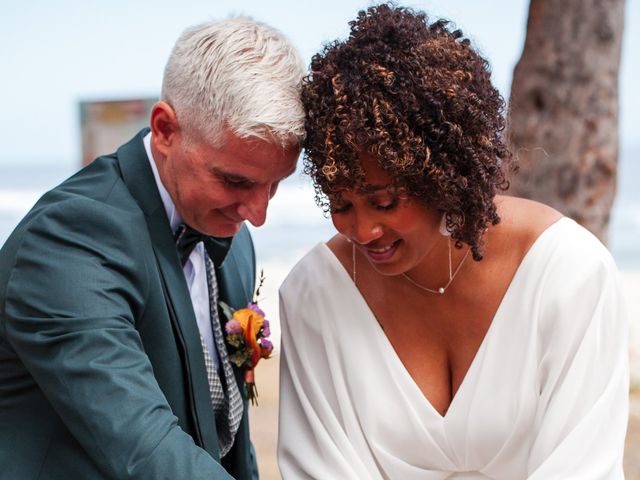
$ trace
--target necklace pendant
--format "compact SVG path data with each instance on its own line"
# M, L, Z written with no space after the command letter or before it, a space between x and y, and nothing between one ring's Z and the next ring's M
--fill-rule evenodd
M438 293L442 295L443 294L445 293L445 289L444 287L440 287L438 290Z

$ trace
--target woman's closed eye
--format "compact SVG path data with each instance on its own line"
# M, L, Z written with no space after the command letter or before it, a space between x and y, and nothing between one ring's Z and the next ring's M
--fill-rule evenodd
M398 204L399 200L399 196L393 192L386 189L384 190L380 190L368 195L368 201L371 206L378 210L391 210L395 208Z
M380 200L380 199L370 202L376 209L381 210L391 210L395 208L398 204L398 196L395 196L384 199Z
M330 213L333 214L338 214L346 212L351 206L352 205L348 202L343 202L345 201L339 202L334 201L330 202Z
M399 200L397 196L389 196L384 198L379 198L373 197L368 199L367 203L376 210L387 211L393 210L398 204ZM352 205L351 202L341 200L343 201L334 201L330 202L330 214L337 214L344 213L350 209Z

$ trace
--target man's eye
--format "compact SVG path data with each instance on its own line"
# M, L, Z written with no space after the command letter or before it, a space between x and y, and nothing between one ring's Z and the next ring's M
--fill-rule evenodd
M253 182L245 179L226 176L223 176L223 180L224 184L232 188L245 189L249 189L253 187Z

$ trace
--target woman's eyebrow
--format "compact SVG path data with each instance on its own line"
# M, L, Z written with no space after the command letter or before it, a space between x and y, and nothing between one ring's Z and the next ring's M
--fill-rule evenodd
M373 193L375 193L382 190L388 190L389 188L389 184L367 184L363 186L362 190L363 192L368 194Z

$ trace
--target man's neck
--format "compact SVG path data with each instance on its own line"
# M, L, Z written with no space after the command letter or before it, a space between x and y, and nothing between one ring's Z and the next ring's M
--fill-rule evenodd
M183 221L162 181L158 170L153 152L152 141L152 134L150 131L143 139L145 149L156 183L159 192L172 230L174 233L183 222Z

